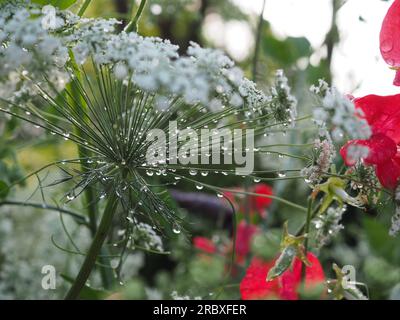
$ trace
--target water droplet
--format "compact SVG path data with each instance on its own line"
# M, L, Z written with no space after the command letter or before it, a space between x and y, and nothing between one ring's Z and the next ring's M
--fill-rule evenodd
M256 183L258 183L262 180L261 179L256 177L252 180Z
M207 176L208 175L208 171L202 171L201 174L203 176Z
M285 177L286 177L286 172L282 171L278 171L280 172L277 172L278 177L282 178Z
M200 184L196 184L196 189L201 190L205 187L204 186Z
M70 194L67 194L66 198L67 196L67 200L71 201L75 199L75 195L72 193L68 193Z
M181 232L181 227L177 224L175 223L173 226L172 231L176 234L180 234Z
M219 198L223 198L224 197L223 194L219 193L217 193L217 197Z
M154 172L150 170L146 170L147 177L148 176L153 176L154 174Z
M381 42L381 46L380 46L383 53L388 53L392 51L393 49L393 45L394 45L392 40L388 39L385 40Z
M197 175L197 170L193 169L191 169L190 171L189 169L189 173L192 177L193 176Z

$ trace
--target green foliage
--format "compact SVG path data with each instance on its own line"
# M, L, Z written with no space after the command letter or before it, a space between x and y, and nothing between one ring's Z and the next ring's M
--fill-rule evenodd
M43 6L47 5L51 5L60 9L66 9L73 5L78 0L32 0L33 3L36 3Z

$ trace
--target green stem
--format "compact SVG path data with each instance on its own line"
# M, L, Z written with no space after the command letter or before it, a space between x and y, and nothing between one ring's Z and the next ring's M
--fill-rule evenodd
M95 236L97 229L97 216L98 212L96 196L94 190L90 185L85 189L84 194L85 205L89 218L89 227L92 237ZM86 106L83 100L76 83L72 81L70 88L72 99L71 103L82 117L85 115L84 110ZM100 258L101 262L99 268L100 273L104 287L109 290L113 283L113 276L110 268L102 267L105 265L110 265L110 264L107 258ZM79 144L78 149L79 158L85 159L91 157L91 152ZM73 65L74 72L78 80L81 78L80 70L76 64L72 52L70 52L72 67ZM75 128L76 135L82 138L85 138L85 134L80 128ZM87 172L88 170L82 163L81 168L82 172ZM106 256L107 256L107 252L101 252Z
M309 235L310 227L312 216L313 197L309 197L308 202L306 221L304 229L304 233L306 237L304 241L304 253L307 258ZM303 286L305 286L306 273L306 269L307 267L303 262L301 272L301 277Z
M84 261L78 274L72 286L64 299L68 300L72 300L77 299L95 265L97 259L101 251L102 246L111 227L113 218L117 207L118 201L117 197L113 194L108 201L98 228L92 243L88 251Z
M92 0L85 0L81 7L80 8L77 14L79 17L83 16L84 13L89 5L91 1Z
M146 4L147 0L141 0L141 2L137 11L135 15L131 21L129 22L124 31L129 32L133 32L131 31L138 32L138 26L140 18L142 14L144 8Z
M262 9L260 13L259 18L256 35L256 39L254 55L252 69L252 75L253 81L255 81L256 83L257 77L257 72L259 56L261 37L263 24L264 22L263 13L265 9L266 1L266 0L263 1Z

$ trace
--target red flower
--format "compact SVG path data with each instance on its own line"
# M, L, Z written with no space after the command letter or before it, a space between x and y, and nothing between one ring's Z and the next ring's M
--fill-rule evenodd
M262 212L270 206L272 202L272 199L267 197L254 196L250 198L252 202L252 207L259 212ZM255 193L262 195L269 196L273 195L273 190L269 185L260 183L262 184L258 184L254 187L252 192Z
M244 300L253 300L270 299L279 298L279 291L280 291L278 279L273 280L268 282L266 280L268 272L274 265L273 261L269 262L265 262L255 257L252 261L248 269L247 269L245 277L241 280L240 286L241 298Z
M247 256L250 250L250 247L253 236L258 232L259 232L259 228L255 225L249 224L246 221L242 220L239 224L237 228L235 250L237 257L237 261L240 262Z
M299 286L301 285L302 269L302 262L297 258L295 258L292 268L287 270L279 277L271 281L266 281L268 271L274 266L274 261L270 262L265 262L257 258L254 258L246 272L245 277L241 280L240 289L242 300L251 300L272 299L276 298L284 300L296 300L299 298L298 294ZM312 266L306 267L305 280L305 288L309 290L318 285L322 284L325 280L325 276L321 265L317 257L313 253L308 253L307 257Z
M194 237L193 242L194 247L206 253L207 253L211 254L216 253L216 249L215 245L211 240L204 237L197 236L199 237Z
M250 193L258 194L261 196L252 195L248 197L250 202L251 208L250 208L252 213L257 212L263 216L266 209L272 204L272 199L264 196L273 196L273 188L266 184L261 183L256 185L249 190ZM243 194L244 190L241 188L235 188L230 191L224 192L224 196L234 205L236 210L243 212L245 211L245 195ZM237 202L237 198L241 198L239 205ZM237 193L234 192L237 191Z
M386 96L369 95L362 98L354 99L355 106L363 111L365 118L372 130L372 136L367 140L351 140L339 151L348 166L354 165L354 161L349 154L349 147L356 145L365 146L369 148L369 154L364 160L365 164L375 166L376 174L380 182L385 188L392 189L396 188L400 174L400 154L397 147L400 141L400 107L400 95Z
M400 1L396 0L392 5L386 15L383 22L380 34L380 47L381 53L383 57L387 64L396 69L396 75L394 81L394 85L400 86L400 31Z

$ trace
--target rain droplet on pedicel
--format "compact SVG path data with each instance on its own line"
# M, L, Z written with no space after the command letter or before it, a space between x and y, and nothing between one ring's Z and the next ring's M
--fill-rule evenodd
M282 178L285 177L286 177L286 172L282 171L278 172L277 173L278 177Z
M150 170L146 170L147 177L148 176L153 176L154 174L154 172Z
M196 189L201 190L205 187L204 186L200 184L196 184Z
M392 51L393 49L394 44L392 40L388 39L386 40L385 40L381 42L381 46L380 46L383 53L388 53Z
M217 197L219 198L223 198L224 197L223 194L219 193L217 193Z
M202 171L201 174L203 176L207 176L208 175L208 171Z
M189 169L189 173L192 177L193 176L197 175L197 170L191 169L190 171Z
M262 180L259 178L255 178L252 180L256 183L258 183Z
M71 201L75 199L75 195L71 193L69 195L68 193L66 197L67 199L67 200Z
M176 234L180 234L181 232L181 228L178 224L174 224L172 228L172 231Z

